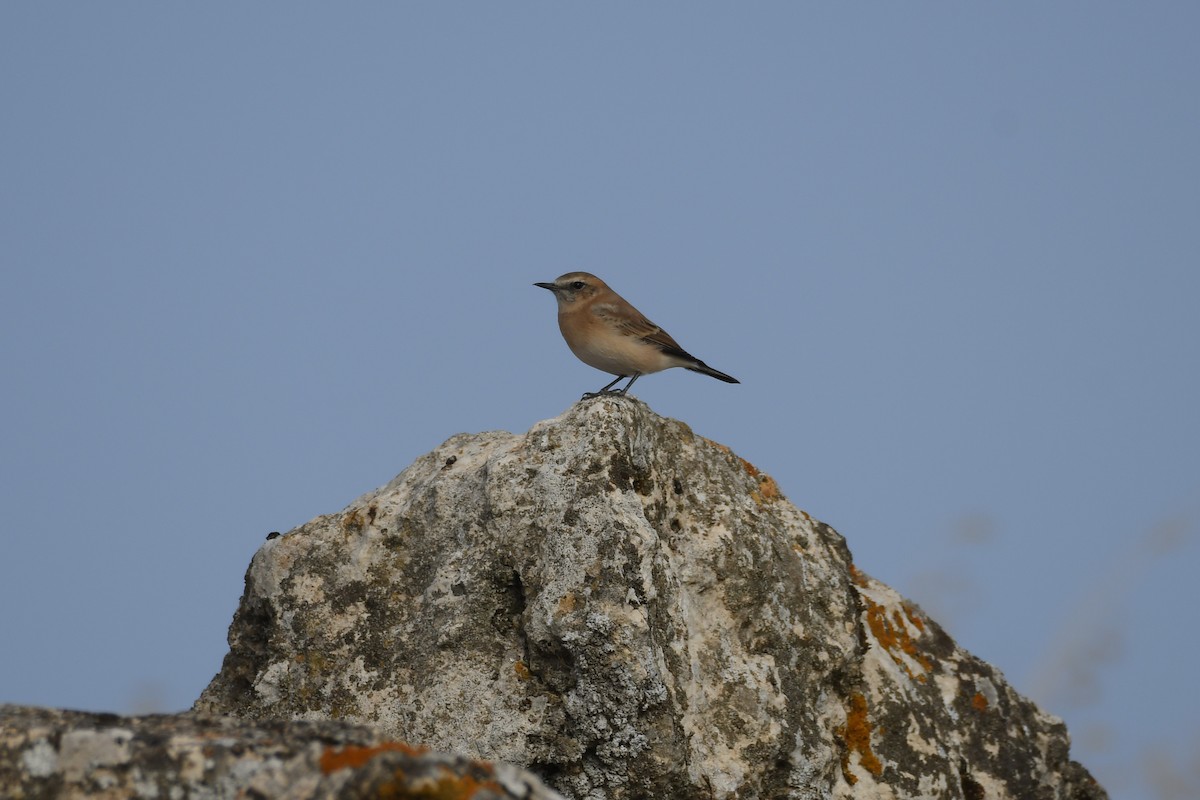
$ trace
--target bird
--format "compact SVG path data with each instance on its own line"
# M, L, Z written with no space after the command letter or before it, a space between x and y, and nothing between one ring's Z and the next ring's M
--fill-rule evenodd
M551 291L557 299L559 328L569 348L583 363L618 377L598 391L585 393L581 399L610 395L624 396L640 376L679 366L736 385L737 379L709 366L683 349L667 332L652 322L599 278L587 272L568 272L549 282L540 282L532 284ZM630 381L620 389L611 388L627 377Z

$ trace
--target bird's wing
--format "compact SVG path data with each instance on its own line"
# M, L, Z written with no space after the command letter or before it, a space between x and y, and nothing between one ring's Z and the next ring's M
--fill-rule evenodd
M641 339L658 347L665 352L692 361L696 361L695 357L688 353L664 330L649 320L628 303L622 300L621 304L611 303L597 304L594 308L595 313L607 321L615 328L627 334Z

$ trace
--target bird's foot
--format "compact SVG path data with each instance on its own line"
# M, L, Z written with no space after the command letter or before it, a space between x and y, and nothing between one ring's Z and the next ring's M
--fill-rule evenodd
M611 397L620 396L622 397L626 395L625 389L611 389L609 390L602 390L594 392L586 392L581 397L581 401L592 399L599 397Z

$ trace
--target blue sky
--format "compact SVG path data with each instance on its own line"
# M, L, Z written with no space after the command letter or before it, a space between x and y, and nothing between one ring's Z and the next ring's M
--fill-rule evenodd
M633 393L772 473L793 502L846 535L858 565L922 603L957 639L1070 724L1077 756L1119 797L1193 797L1200 782L1192 586L1200 552L1200 378L1197 374L1200 220L1200 8L1190 3L922 4L114 4L0 4L0 420L0 505L5 556L0 562L0 701L125 711L187 707L219 667L246 565L265 535L340 509L458 431L526 430L608 379L574 360L557 334L552 298L530 285L578 268L599 274L700 358L742 380L736 387L679 370L641 379Z

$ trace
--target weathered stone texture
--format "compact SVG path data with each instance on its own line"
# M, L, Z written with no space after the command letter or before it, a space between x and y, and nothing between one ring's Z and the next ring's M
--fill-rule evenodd
M274 721L261 723L188 714L132 717L14 706L0 706L0 796L14 800L41 798L113 798L165 798L317 800L372 797L480 800L563 800L533 776L518 768L432 753L384 738L376 730L337 722Z
M456 435L375 493L264 544L250 566L224 666L195 708L253 718L347 719L377 725L390 736L452 752L527 765L572 798L777 798L883 797L1100 798L1104 793L1069 756L1065 728L1009 689L998 672L962 651L914 606L853 568L843 537L786 501L774 481L729 451L630 398L604 398L580 404L524 434Z

